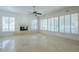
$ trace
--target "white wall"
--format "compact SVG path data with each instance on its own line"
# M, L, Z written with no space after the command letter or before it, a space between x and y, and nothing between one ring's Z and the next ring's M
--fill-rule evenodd
M41 19L48 18L52 17L59 16L67 14L66 10L69 10L69 13L78 13L79 15L79 7L75 7L77 6L73 7L68 7L64 9L59 10L57 11L51 12L39 18ZM79 40L79 34L72 34L66 33L54 32L44 31L40 31L40 33L46 34L50 36L54 35L57 36L62 37L68 39ZM78 20L78 22L79 22L79 21ZM79 26L78 25L78 27L79 27Z
M20 25L24 24L22 25L28 25L29 27L29 33L30 31L30 23L32 18L29 16L22 14L12 13L10 12L0 11L0 35L6 35L15 33L20 32ZM2 16L14 16L15 18L15 32L9 33L11 32L5 33L3 33L2 30Z

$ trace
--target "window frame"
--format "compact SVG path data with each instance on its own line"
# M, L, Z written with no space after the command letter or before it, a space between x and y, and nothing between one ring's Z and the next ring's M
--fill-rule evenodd
M11 16L2 16L2 32L13 32L15 31L15 17ZM8 24L7 27L9 27L5 30L4 30L6 26L4 25ZM12 23L10 22L13 18L14 20L14 22ZM13 24L14 23L14 26L9 26ZM5 22L7 19L7 23ZM13 27L13 29L10 28ZM4 24L3 25L3 23L4 23ZM6 30L7 30L8 31L6 31Z

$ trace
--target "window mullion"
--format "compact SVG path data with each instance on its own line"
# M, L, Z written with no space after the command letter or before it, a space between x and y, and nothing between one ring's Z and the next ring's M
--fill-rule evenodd
M70 33L72 33L71 30L72 30L71 27L71 13L70 16Z
M58 33L60 30L60 25L59 20L60 22L59 15L58 18Z

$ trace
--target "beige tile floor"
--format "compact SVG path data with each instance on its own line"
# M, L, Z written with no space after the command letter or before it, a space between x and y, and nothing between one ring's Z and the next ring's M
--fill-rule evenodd
M10 36L9 38L9 36L2 38L0 38L0 51L3 52L78 52L79 50L79 41L72 40L68 39L64 39L59 37L51 36L53 37L41 34L28 34L30 35L25 34L23 35L15 35L17 36L13 35L15 36Z

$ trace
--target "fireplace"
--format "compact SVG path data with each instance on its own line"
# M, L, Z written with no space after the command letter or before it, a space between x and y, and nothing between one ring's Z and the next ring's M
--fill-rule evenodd
M20 26L20 31L28 31L28 26Z

